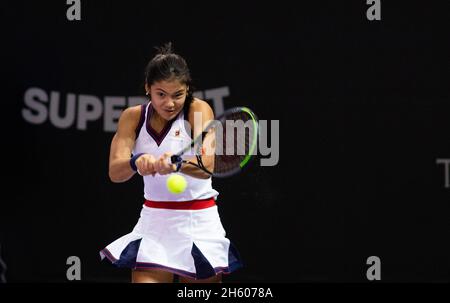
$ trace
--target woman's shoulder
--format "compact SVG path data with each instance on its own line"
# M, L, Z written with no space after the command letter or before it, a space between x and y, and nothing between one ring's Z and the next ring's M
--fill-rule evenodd
M119 119L119 127L125 127L133 129L137 127L141 120L141 119L143 112L143 106L141 105L138 105L134 106L128 107L123 110Z
M190 105L190 111L193 111L212 110L212 109L208 102L205 101L198 98L193 98L193 99Z
M214 119L214 112L209 103L203 100L196 98L194 98L189 108L188 119L191 123L191 124L195 121L195 117L194 113L198 112L202 114L201 118L206 120L204 121L208 121Z
M138 105L134 106L128 107L122 112L122 116L127 119L139 119L142 113L142 105Z

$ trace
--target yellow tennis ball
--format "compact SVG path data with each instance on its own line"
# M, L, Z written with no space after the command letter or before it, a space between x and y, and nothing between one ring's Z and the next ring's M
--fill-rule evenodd
M167 178L167 180L166 184L169 191L170 192L174 194L178 194L183 193L187 186L187 183L186 178L179 174L173 174Z

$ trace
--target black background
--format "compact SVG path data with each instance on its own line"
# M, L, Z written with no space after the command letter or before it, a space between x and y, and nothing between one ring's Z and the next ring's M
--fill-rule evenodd
M1 256L9 267L5 277L12 282L65 282L68 256L80 256L83 282L128 282L130 272L100 262L98 251L118 237L130 231L137 220L142 203L142 182L137 176L125 184L113 184L107 177L109 147L113 134L102 131L102 120L88 124L88 130L58 129L48 121L37 126L23 120L24 92L31 87L60 92L63 101L67 93L94 95L98 97L143 95L143 72L157 45L172 40L176 51L188 60L196 87L200 90L228 86L231 94L225 98L225 108L244 104L253 109L262 120L280 120L280 161L276 167L260 167L258 156L241 175L228 179L214 179L214 186L220 192L219 209L227 235L240 251L246 267L223 279L230 282L365 282L368 256L380 256L383 282L450 282L450 189L444 187L443 165L436 165L436 158L450 158L449 42L448 5L444 2L382 1L382 21L367 21L365 1L314 1L296 4L251 2L202 4L146 1L82 1L82 21L67 21L65 2L19 1L5 5L2 12L3 46L3 85L2 138L4 186L0 211Z

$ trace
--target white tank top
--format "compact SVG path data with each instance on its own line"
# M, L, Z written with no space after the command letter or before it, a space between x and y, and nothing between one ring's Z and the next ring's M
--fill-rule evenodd
M166 152L170 152L174 154L182 150L185 146L191 142L190 134L186 130L183 109L174 120L169 121L159 134L150 126L150 119L151 115L154 110L150 102L146 105L142 105L141 110L141 118L136 133L136 139L133 154L142 153L147 153L152 155L157 159ZM154 177L150 175L143 177L144 183L144 196L146 200L157 201L187 201L201 199L216 198L219 193L212 188L212 178L205 179L195 178L179 172L182 175L186 178L187 184L186 190L182 193L178 194L173 194L169 192L166 186L166 181L170 174L165 175L155 174ZM185 154L188 157L192 156L193 152Z

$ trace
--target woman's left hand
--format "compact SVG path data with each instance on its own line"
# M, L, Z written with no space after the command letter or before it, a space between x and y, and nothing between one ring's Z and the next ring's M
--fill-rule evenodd
M176 171L176 165L171 163L170 161L171 153L166 152L154 163L154 167L155 171L161 175L165 175Z

